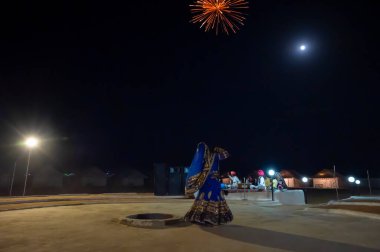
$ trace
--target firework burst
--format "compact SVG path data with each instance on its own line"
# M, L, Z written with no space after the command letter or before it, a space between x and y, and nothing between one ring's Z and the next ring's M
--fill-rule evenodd
M201 23L200 27L205 29L205 31L214 30L218 34L220 30L228 35L231 32L236 33L240 26L244 25L243 21L245 20L244 14L241 11L248 8L248 2L245 0L196 0L194 4L190 5L191 9L191 13L194 15L190 22L195 23Z

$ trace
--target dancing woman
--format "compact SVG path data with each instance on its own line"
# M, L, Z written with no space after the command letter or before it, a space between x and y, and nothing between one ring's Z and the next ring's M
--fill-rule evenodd
M223 224L232 221L233 216L224 198L223 191L222 193L219 178L219 160L223 160L229 156L228 152L220 148L216 147L212 153L204 142L198 144L196 152L190 167L186 183L186 195L192 195L196 192L198 192L193 205L184 217L186 221L200 224L217 225Z

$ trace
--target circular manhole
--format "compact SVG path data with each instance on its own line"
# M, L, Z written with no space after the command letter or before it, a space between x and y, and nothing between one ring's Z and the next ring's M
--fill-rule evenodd
M123 224L136 227L150 227L154 228L157 227L164 227L169 225L173 225L181 222L184 218L170 214L156 213L145 213L143 214L139 214L131 215L121 219L119 223Z

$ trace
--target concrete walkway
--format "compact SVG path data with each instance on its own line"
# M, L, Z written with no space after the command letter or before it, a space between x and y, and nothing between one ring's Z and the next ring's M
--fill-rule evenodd
M167 213L177 215L184 215L191 205L193 200L181 199L156 198L151 196L127 199L127 195L120 195L120 199L113 195L109 201L97 202L84 200L81 194L81 205L43 208L0 212L0 251L4 252L35 251L170 251L306 251L380 251L380 220L325 213L321 213L304 211L305 206L294 206L274 205L244 201L229 201L230 207L234 214L235 218L231 224L215 227L204 227L196 225L183 225L160 229L146 229L127 226L118 223L119 218L132 214L152 212ZM24 204L36 204L39 202L30 202Z

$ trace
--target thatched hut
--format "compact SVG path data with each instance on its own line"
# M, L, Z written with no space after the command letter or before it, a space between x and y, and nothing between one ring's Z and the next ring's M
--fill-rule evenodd
M284 180L286 184L289 188L297 188L302 187L304 186L301 180L301 177L296 171L292 170L281 170L280 173Z
M334 171L331 169L324 169L319 172L313 176L313 184L314 188L334 189L335 188L343 188L344 186L344 178L341 174L337 173L336 172L334 177Z
M84 187L105 187L107 183L107 179L106 174L104 171L97 167L93 166L83 172L82 171L81 181L81 185Z

